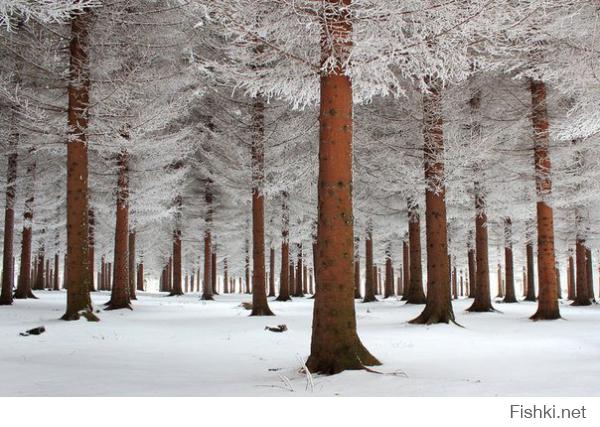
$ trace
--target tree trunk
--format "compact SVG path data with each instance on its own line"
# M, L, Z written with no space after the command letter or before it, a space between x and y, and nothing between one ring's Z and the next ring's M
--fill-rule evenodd
M450 282L448 272L448 246L446 208L445 198L443 154L444 150L441 95L437 87L432 86L429 93L425 94L423 98L424 121L423 125L425 169L425 179L428 185L426 191L426 231L427 253L427 301L424 311L410 323L424 324L447 323L455 321L450 296Z
M376 276L373 263L373 250L372 229L370 224L366 228L365 245L365 294L363 302L372 302L377 301L375 296Z
M573 257L571 254L568 259L567 276L567 299L572 301L575 300L575 281L574 262Z
M526 247L526 255L527 267L526 274L527 278L526 293L525 301L536 301L534 274L534 266L533 245L528 236Z
M475 298L473 304L466 310L472 312L485 312L494 311L491 303L489 269L488 246L488 233L485 197L480 183L475 182L475 198L476 220L475 228L476 258L476 278L477 286L475 292Z
M21 245L20 268L19 277L16 291L14 295L16 299L36 298L32 291L31 262L32 264L32 226L33 216L34 190L36 163L33 159L27 167L27 176L31 179L26 190L26 197L23 216L23 224ZM31 150L29 155L34 155Z
M38 249L37 261L36 274L35 284L34 289L39 290L44 290L44 275L45 253L45 248L42 242Z
M592 256L591 249L586 248L586 276L588 287L588 298L593 302L595 302L595 299L593 287L593 275Z
M389 298L395 296L394 289L393 272L393 268L391 256L391 245L389 245L386 252L385 275L384 298Z
M352 89L350 80L339 63L331 74L320 74L320 110L318 200L317 265L315 266L318 283L314 306L311 346L311 353L307 362L308 371L326 374L335 374L348 369L359 369L380 363L362 344L357 334L354 301L353 234L352 183ZM341 13L325 14L324 33L336 33L333 49L342 48L351 35L352 31L348 13L345 8ZM328 43L322 43L323 58L329 57L332 49ZM331 0L326 3L336 9L341 5L337 1ZM343 0L343 5L349 5L351 0Z
M475 298L475 291L477 286L476 263L476 257L475 250L472 245L472 237L468 244L468 265L469 287L469 293L468 298ZM473 234L470 232L470 237Z
M68 111L69 141L67 149L67 267L65 271L67 294L66 313L62 316L62 320L78 320L81 312L85 310L87 320L98 320L94 314L90 294L90 282L88 258L88 175L87 132L90 82L88 68L88 35L91 12L85 8L81 13L75 14L71 20L70 60L68 94Z
M401 270L402 276L402 285L401 290L397 291L402 295L402 301L407 299L408 292L410 288L410 263L409 258L410 260L409 243L405 240L403 240L403 255L402 272Z
M213 292L214 295L218 295L217 282L218 265L217 262L217 245L213 246L211 265L211 285Z
M88 266L90 278L90 292L95 292L94 279L95 250L95 223L94 210L89 208L88 213Z
M252 164L252 244L253 266L252 279L253 283L252 302L252 309L251 316L264 316L273 314L268 305L265 286L265 248L264 225L264 196L263 192L264 180L264 153L265 149L264 124L264 101L259 95L254 101L252 108L252 129L253 133L252 138L251 152Z
M354 252L354 299L361 299L360 284L360 260L358 244L359 244L359 239L355 237Z
M58 253L56 253L54 259L54 272L53 283L53 287L56 291L60 290L59 283L59 257Z
M409 241L410 258L408 263L409 269L409 278L408 289L406 295L406 302L409 304L426 304L426 297L423 288L422 265L420 221L419 208L412 198L407 199L408 215Z
M514 282L514 270L512 246L512 222L510 218L505 218L504 223L504 232L505 242L504 246L505 264L505 296L503 302L506 303L517 303Z
M297 255L297 264L295 278L294 284L295 283L294 297L304 297L303 286L303 259L302 242L297 245L298 250Z
M576 296L572 304L575 306L583 306L592 305L588 294L588 285L587 266L585 242L583 239L578 237L576 241L576 262L577 266L576 285Z
M169 294L171 296L183 295L182 282L182 252L181 231L179 227L179 221L176 221L177 223L176 227L173 233L173 285Z
M129 291L131 300L137 300L136 293L137 284L136 283L136 234L135 229L129 230L129 239L128 243L129 249L129 255L128 259L129 263Z
M17 167L17 155L18 134L13 131L10 135L7 171L5 211L3 250L2 285L0 295L0 305L11 305L13 301L14 273L13 258L14 222L14 208L16 191Z
M274 297L275 295L275 271L274 273L275 267L275 250L272 246L270 249L269 258L269 291L268 296L270 297Z
M228 269L227 257L225 257L223 261L223 282L224 288L223 293L228 293L232 292L230 288L229 278Z
M546 88L543 82L531 79L530 84L532 99L532 121L534 133L534 154L536 178L536 191L538 199L537 204L538 258L538 280L539 292L537 312L530 318L534 320L550 320L560 318L556 283L555 266L553 209L548 205L547 200L551 192L551 166L549 150L549 128L546 104Z
M289 279L290 274L289 245L289 220L288 197L287 192L282 192L282 231L281 254L281 267L279 294L276 300L279 301L287 301L291 300L290 293L290 283Z
M115 228L115 238L113 270L113 283L110 300L107 305L106 309L110 310L126 308L132 309L130 302L129 287L129 249L128 245L129 233L129 185L128 166L129 154L124 150L119 153L118 157L119 175L117 187L116 219Z
M138 291L144 291L144 265L143 261L139 263L138 269L137 288Z
M203 279L201 300L214 300L212 286L212 257L211 253L212 247L212 237L211 233L212 217L213 210L212 205L212 194L211 181L207 179L205 186L205 197L206 209L205 218L206 228L204 234L204 270Z

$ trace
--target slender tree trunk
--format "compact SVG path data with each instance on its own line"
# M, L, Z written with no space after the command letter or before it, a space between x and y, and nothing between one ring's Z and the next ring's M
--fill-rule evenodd
M280 279L279 296L275 299L278 301L291 301L290 292L290 283L289 279L290 274L289 245L289 220L288 197L287 192L282 192L282 231L281 254L281 268Z
M466 310L472 312L483 312L494 311L491 303L489 269L488 246L488 239L487 220L485 198L480 184L476 181L475 186L475 201L476 217L475 232L476 254L476 279L477 285L473 304Z
M303 263L303 258L302 243L298 243L297 248L298 249L297 254L297 264L294 283L295 284L293 297L304 297L303 287L303 273L302 269Z
M315 296L311 345L311 353L306 364L310 371L325 374L335 374L348 369L359 369L380 363L362 344L357 333L354 300L352 177L352 88L350 79L340 65L330 74L322 74L320 78L320 116L319 149L317 258L316 273L318 284ZM343 48L346 39L350 41L352 31L348 12L325 14L324 34L334 34L334 49ZM323 59L331 55L329 44L323 43ZM331 0L326 5L337 9L341 3ZM349 5L351 0L343 0L343 5Z
M409 245L410 256L409 263L409 281L406 299L407 304L426 304L426 297L423 288L421 241L420 222L419 207L410 197L407 201L408 211Z
M173 285L170 292L169 296L183 295L182 284L182 252L181 231L179 227L179 220L173 233Z
M530 84L532 99L532 121L534 133L534 152L536 179L537 206L538 262L539 295L537 312L530 318L534 320L549 320L561 318L558 305L555 267L553 210L547 201L552 189L551 176L551 164L549 150L549 126L546 105L546 88L543 82L531 79Z
M525 301L536 301L534 274L534 265L533 244L528 236L526 246L526 254L527 268L526 273L527 279L526 294Z
M231 292L229 281L228 268L227 257L225 257L223 261L223 277L224 293L229 293Z
M90 278L90 292L95 292L94 279L95 250L95 223L94 210L89 208L88 213L88 266Z
M275 271L275 249L272 247L270 247L269 256L269 289L268 296L270 297L274 297L275 295L275 274L274 269Z
M14 222L14 208L16 191L17 167L17 155L18 134L13 130L9 136L10 139L7 170L6 193L3 247L2 287L0 294L0 305L11 305L13 301L14 273L13 258Z
M205 185L205 197L206 209L205 218L206 228L204 234L204 267L203 282L201 300L214 300L213 296L212 281L212 256L211 252L212 248L212 239L211 230L213 209L212 206L212 182L208 179Z
M265 287L265 248L264 225L264 196L263 192L264 178L264 152L265 148L264 125L264 101L259 95L254 101L252 111L252 127L253 133L251 150L252 162L252 243L253 265L252 282L253 280L252 305L252 309L251 316L258 316L273 315L268 305Z
M214 245L213 248L211 264L211 286L213 290L213 294L218 295L217 282L218 265L217 262L217 245Z
M408 291L410 290L410 263L409 259L410 259L409 245L407 241L403 239L403 255L402 272L401 270L402 276L402 288L399 292L402 296L402 300L406 300L408 295Z
M425 167L425 178L428 185L426 191L426 230L427 252L427 300L424 312L410 323L424 324L445 323L454 322L454 316L450 296L450 286L448 272L448 245L446 212L443 156L444 148L441 95L437 87L432 86L429 93L425 94L423 99L424 119L423 123Z
M38 249L37 262L36 272L35 287L36 290L44 290L44 275L45 253L45 248L43 243L41 243Z
M110 310L126 308L132 309L130 302L129 287L129 249L128 245L129 233L129 185L128 166L129 154L124 150L119 153L118 159L119 173L117 188L116 216L115 233L113 283L110 300L107 305L106 309Z
M476 257L475 250L472 245L472 239L470 239L468 245L468 265L469 287L469 293L468 298L475 298L475 294L477 285L476 264Z
M359 243L359 238L355 236L354 245L354 299L361 299L360 284L360 266Z
M82 312L86 312L87 320L98 320L94 314L90 294L88 254L88 175L87 132L90 82L88 68L88 35L91 12L85 8L81 13L75 14L71 20L70 60L68 94L68 111L69 141L67 148L67 266L65 270L67 294L66 310L62 320L78 320Z
M370 224L366 228L365 243L365 294L363 302L372 302L377 301L375 295L376 277L376 273L374 269L373 260L373 246L372 229Z
M54 270L53 287L55 291L56 291L60 290L59 283L59 257L58 253L56 253L54 259Z
M576 263L577 267L576 284L576 296L572 304L575 306L583 306L592 305L588 294L588 285L587 266L585 242L582 238L578 237L576 241Z
M592 257L592 253L590 248L586 248L586 275L588 287L588 298L593 302L595 302L595 299L593 287L593 274Z
M394 291L393 270L393 266L391 256L391 243L386 250L385 274L384 297L385 298L393 297L395 295Z
M574 262L573 257L571 254L568 259L567 278L568 289L567 290L567 298L572 301L575 300L575 281Z
M130 300L137 300L136 291L137 286L136 281L136 234L135 229L129 230L129 239L128 243L129 249L129 259L128 257L129 265L129 284Z
M510 218L505 218L504 223L504 232L505 242L504 246L505 264L505 296L503 302L506 303L517 303L514 282L514 270L512 246L512 222Z
M144 291L144 265L143 261L139 263L138 269L137 288L138 291Z
M36 298L32 291L31 262L32 264L32 230L33 214L34 190L36 163L33 159L27 167L27 174L31 179L27 188L23 217L23 224L21 245L20 268L19 277L16 291L14 295L16 299ZM29 155L33 155L32 150Z
M457 299L458 297L458 288L457 275L457 271L455 266L453 266L452 269L452 278L451 276L452 284L452 293L453 299Z

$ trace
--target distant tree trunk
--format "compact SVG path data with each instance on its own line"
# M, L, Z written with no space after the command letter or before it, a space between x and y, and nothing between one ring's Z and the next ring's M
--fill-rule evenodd
M501 264L497 264L497 298L504 298L504 292L502 278L502 268Z
M294 286L295 284L293 297L304 297L304 294L302 286L303 284L303 273L302 269L303 263L303 258L302 243L297 243L297 265L295 273Z
M534 274L534 264L533 245L529 237L527 237L526 250L526 254L527 268L526 273L527 277L526 294L525 301L536 301Z
M571 254L568 259L567 276L567 299L572 301L575 300L575 281L574 262L573 257Z
M279 294L276 300L279 301L287 301L291 300L290 293L290 283L289 278L290 274L289 267L290 260L289 259L289 219L288 196L288 192L282 192L282 230L281 253L281 267Z
M503 302L506 303L517 303L514 282L514 270L512 246L512 222L510 218L505 218L504 223L504 235L505 239L504 246L505 268L505 296Z
M270 297L274 297L275 295L275 249L272 247L270 247L269 258L269 289L268 296Z
M308 269L306 264L303 265L302 285L303 293L306 294L308 293Z
M402 300L406 300L410 289L410 259L409 244L406 239L403 242L403 252L402 275Z
M0 294L0 305L11 305L13 301L14 273L13 258L14 222L14 209L16 190L17 168L17 155L18 134L13 130L9 136L9 147L8 162L6 174L6 187L4 231L3 246L3 257L2 286Z
M539 287L538 310L530 319L537 320L549 320L561 318L558 305L555 269L553 210L548 204L547 199L551 192L552 187L551 176L551 164L549 150L549 127L546 103L546 88L544 82L531 79L530 84L532 99L532 121L534 133L534 152L536 179L537 207L538 255L538 273Z
M245 268L245 293L247 294L251 294L250 271L250 264L249 255L248 250L249 252L249 245L247 241L246 243L246 247Z
M308 292L314 296L314 291L313 274L313 269L311 268L308 273L309 283L308 288Z
M469 231L469 237L467 245L468 247L468 265L469 287L469 298L475 298L475 292L477 284L476 265L476 259L475 250L473 246L473 240L472 231Z
M450 282L448 274L448 245L446 212L443 157L444 147L441 97L440 90L435 83L430 88L430 92L423 95L423 109L424 121L423 125L425 166L425 178L427 183L426 196L426 230L427 252L427 300L424 312L410 323L424 324L445 323L454 322L454 316L450 296Z
M365 294L363 302L372 302L377 301L375 296L376 276L373 263L373 244L372 229L370 224L367 226L365 238Z
M36 298L32 291L31 262L32 264L32 228L33 214L34 190L36 163L34 159L27 165L27 174L31 179L26 190L26 196L23 217L23 224L21 245L20 268L19 277L16 291L14 295L16 299ZM29 155L33 155L32 150Z
M118 160L119 174L117 188L116 218L115 229L114 263L114 272L113 283L110 300L107 305L106 309L110 310L126 308L132 309L130 302L129 287L129 249L128 245L129 233L129 184L128 167L129 155L124 149L118 156Z
M476 217L475 232L476 254L476 280L477 284L474 303L466 310L472 312L488 312L493 310L490 293L489 263L488 252L488 233L485 197L480 183L475 182L475 203Z
M215 245L214 244L213 248L211 264L211 286L213 290L213 294L218 295L217 282L218 265L217 262L217 246Z
M177 224L173 233L173 285L170 292L169 296L174 296L183 295L182 282L182 250L181 233L179 221L176 220Z
M458 288L457 275L457 271L455 266L453 266L452 269L452 276L451 280L452 286L452 291L453 299L457 299L458 297Z
M129 263L129 284L130 300L137 300L136 291L137 286L136 285L136 233L134 228L129 231L129 239L128 243L129 249L129 255L128 259Z
M557 295L558 299L562 299L562 290L560 274L560 270L558 264L556 268L555 267L556 274L557 280L556 278L557 284Z
M88 242L88 175L87 132L90 82L88 67L88 35L91 13L87 8L71 17L70 61L68 93L68 112L69 140L67 147L67 266L65 270L67 294L66 313L62 316L62 320L78 320L81 312L85 310L87 320L98 320L94 314L90 296Z
M139 291L144 291L144 265L143 261L141 261L138 267L137 289Z
M225 257L223 261L223 282L224 288L223 292L225 293L229 293L231 292L229 281L228 268L227 257Z
M311 352L307 362L308 371L323 374L335 374L348 369L359 369L380 363L362 344L357 333L354 300L353 235L352 180L352 87L350 78L345 74L342 64L337 64L331 74L322 73L320 77L320 110L318 196L317 264L315 268L317 280L313 317ZM340 13L324 14L324 34L335 34L333 48L327 43L322 43L322 58L329 58L332 49L343 50L352 33L349 13L345 7ZM348 6L351 0L329 0L326 5L338 12L341 5Z
M576 263L577 267L576 284L576 296L572 304L575 306L583 306L592 305L588 294L588 285L587 266L585 242L582 238L578 237L576 241Z
M90 292L95 292L94 279L95 250L95 223L94 210L89 208L88 213L88 266L90 278Z
M36 275L35 284L34 289L39 290L44 290L44 275L45 253L45 248L43 243L40 243L38 250L37 260Z
M591 249L586 248L586 275L588 287L588 298L593 302L595 302L595 299L593 287L593 275L592 256Z
M408 213L409 243L409 264L409 283L405 301L409 304L426 304L426 297L423 288L421 242L419 207L412 198L407 199Z
M212 181L207 180L205 186L205 197L206 209L205 218L206 228L204 234L204 267L203 282L201 300L214 300L213 296L212 281L212 256L211 252L212 248L212 241L211 230L213 209L212 206Z
M360 284L360 265L359 242L359 238L355 236L354 245L354 299L361 299Z
M53 287L56 291L60 290L59 283L59 257L58 253L56 253L54 259L54 270Z
M393 297L395 295L394 291L393 270L393 266L391 256L391 244L389 244L386 251L385 274L384 299L385 298Z
M264 124L264 102L261 96L257 96L253 103L252 110L252 129L253 133L252 138L251 152L252 164L252 244L253 266L252 279L253 283L252 300L252 309L251 316L258 316L273 315L268 305L265 286L265 248L264 225L264 196L263 192L264 178L264 153L265 149Z
M101 258L101 264L100 273L101 275L99 285L99 290L103 291L106 290L106 266L105 257L104 254Z

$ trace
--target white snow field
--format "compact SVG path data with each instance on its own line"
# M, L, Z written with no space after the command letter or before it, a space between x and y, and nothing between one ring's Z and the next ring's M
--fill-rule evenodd
M13 306L0 308L0 396L307 396L573 396L600 395L600 305L578 308L560 304L564 320L533 322L527 319L535 310L534 303L494 304L502 313L465 314L471 299L454 302L457 319L465 328L452 325L419 326L406 323L421 311L423 306L410 306L394 299L369 304L357 303L358 328L362 341L384 364L374 369L387 375L361 371L352 371L333 376L314 376L312 382L300 371L301 361L309 355L312 300L303 298L288 302L269 302L276 317L248 317L249 312L239 306L241 301L250 301L250 295L219 295L214 302L201 302L196 294L178 297L141 293L132 310L100 312L101 323L58 321L64 310L65 292L37 292L39 300L16 300ZM41 325L46 326L46 332L38 336L19 337L20 332ZM93 298L97 308L108 299L108 293L94 293ZM274 333L263 328L286 323L288 332Z

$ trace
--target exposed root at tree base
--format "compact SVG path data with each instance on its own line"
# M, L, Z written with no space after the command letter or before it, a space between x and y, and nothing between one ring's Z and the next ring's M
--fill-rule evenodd
M70 321L76 321L83 317L87 320L89 321L96 322L100 321L99 317L98 317L90 310L81 310L83 311L72 313L65 313L61 318L61 320Z
M130 303L120 304L112 304L112 303L105 307L106 312L107 311L109 311L121 309L128 309L133 311L133 309Z
M254 306L250 315L251 316L274 316L274 314L268 307L258 308L254 308Z
M338 354L333 357L327 357L321 358L318 356L310 355L306 363L307 368L310 372L325 375L334 375L342 372L346 370L368 370L367 366L377 366L381 365L381 362L371 355L362 344L358 343L356 351L350 354L342 355Z
M214 301L214 299L212 295L207 295L203 294L200 299L200 300L207 301Z

